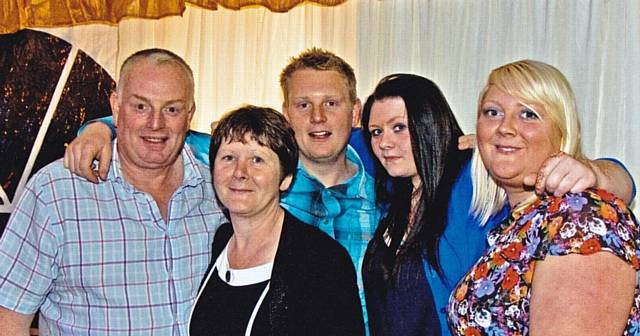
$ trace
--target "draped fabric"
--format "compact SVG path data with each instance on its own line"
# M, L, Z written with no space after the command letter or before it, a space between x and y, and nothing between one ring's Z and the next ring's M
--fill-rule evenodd
M584 152L590 157L615 157L622 160L640 183L640 137L634 136L640 128L640 113L635 112L640 103L640 1L570 0L473 1L415 0L352 0L333 7L310 5L297 6L286 13L274 13L264 7L254 6L236 12L220 6L215 12L188 5L183 15L154 20L125 19L115 26L87 25L46 30L78 46L106 69L112 76L117 77L117 68L128 55L137 50L149 47L165 47L184 57L195 70L197 112L191 125L195 129L208 132L210 123L227 111L244 103L266 105L280 110L282 101L278 80L279 73L290 57L311 46L318 46L334 51L353 66L357 75L359 95L364 101L382 76L395 72L411 72L431 78L440 86L465 132L474 132L478 94L491 68L522 58L538 59L558 67L567 77L575 90L582 127Z
M274 12L285 12L299 4L307 1L323 5L334 6L347 0L185 0L77 0L3 0L0 6L0 34L12 33L24 28L36 28L66 26L88 23L107 23L114 24L126 17L132 17L154 19L181 14L185 11L186 3L206 9L215 10L219 5L227 8L236 10L251 6L263 6Z

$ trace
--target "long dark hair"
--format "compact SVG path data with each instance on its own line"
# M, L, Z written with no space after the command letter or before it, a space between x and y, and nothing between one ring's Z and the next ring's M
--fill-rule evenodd
M406 108L413 155L422 184L422 189L412 228L403 244L404 235L407 231L413 186L410 177L391 177L376 157L376 191L377 201L388 206L388 212L379 225L376 235L387 232L391 240L382 265L387 276L396 272L397 260L417 253L426 258L432 268L442 275L438 254L438 244L446 226L448 210L452 187L461 170L470 157L470 151L461 151L457 150L458 138L463 134L453 113L444 96L436 84L427 78L410 74L392 74L382 79L364 105L362 122L364 134L367 144L371 149L371 135L368 128L373 102L388 98L397 97L403 100Z

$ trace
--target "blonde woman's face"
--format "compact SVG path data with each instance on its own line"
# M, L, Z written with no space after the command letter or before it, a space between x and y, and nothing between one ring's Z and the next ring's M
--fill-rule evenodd
M513 191L518 192L524 190L523 178L529 174L536 174L545 160L550 156L560 150L561 138L560 130L551 119L542 104L523 104L519 99L491 86L482 100L477 123L477 147L486 168L499 185L508 192Z

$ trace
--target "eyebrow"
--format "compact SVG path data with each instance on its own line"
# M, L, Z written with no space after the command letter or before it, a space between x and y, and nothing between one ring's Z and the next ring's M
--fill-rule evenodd
M175 100L170 100L164 103L163 106L169 105L177 103L182 103L186 105L187 103L188 102L182 99L173 99ZM131 97L144 101L146 103L150 103L150 100L145 97L136 94L132 94Z
M406 118L406 115L401 115L403 116L396 116L390 119L389 122L390 123L398 123L396 122L400 121L404 122Z
M346 98L344 97L340 94L327 94L319 96L324 99L342 99ZM311 99L311 97L318 97L315 95L311 95L307 94L305 95L294 96L290 99L292 100Z

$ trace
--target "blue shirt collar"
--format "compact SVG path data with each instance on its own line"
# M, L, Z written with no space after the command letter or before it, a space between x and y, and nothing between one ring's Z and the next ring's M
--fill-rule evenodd
M357 167L357 173L342 183L331 187L327 188L316 178L309 173L304 167L301 161L298 161L297 172L295 179L294 184L291 188L297 192L311 192L320 189L329 189L338 191L346 197L360 198L375 202L375 194L367 191L366 184L368 179L374 179L366 171L363 163L355 149L351 145L347 145L346 150L346 159ZM301 179L308 183L295 182Z

